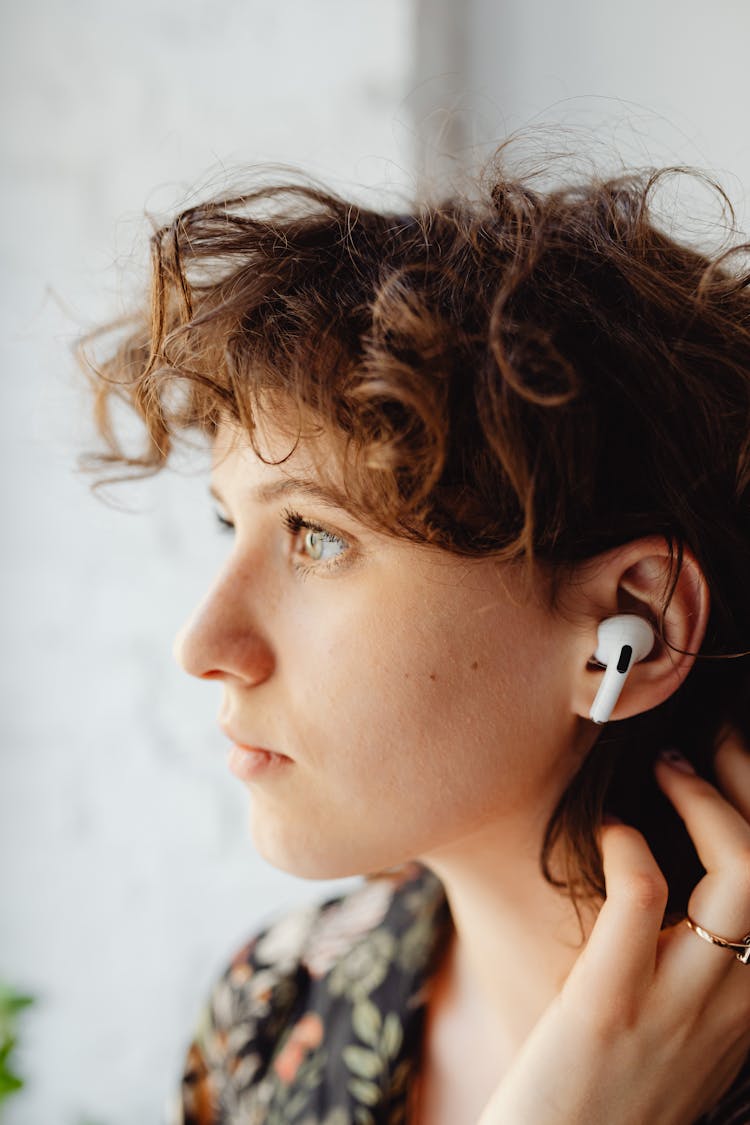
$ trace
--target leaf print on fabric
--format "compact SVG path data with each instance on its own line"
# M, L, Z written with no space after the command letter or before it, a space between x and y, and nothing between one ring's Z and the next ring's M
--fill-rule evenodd
M299 1120L299 1116L309 1104L309 1093L304 1090L298 1090L287 1104L283 1120L285 1124L295 1120Z
M372 1050L354 1045L343 1048L342 1056L347 1068L355 1075L362 1078L371 1079L382 1073L383 1069L383 1059Z
M230 986L235 989L235 994L238 999L238 1007L251 1014L256 1021L269 1014L273 998L274 990L279 978L279 973L271 969L261 968L254 971L239 989L235 980L230 980Z
M401 936L397 956L397 964L404 972L411 973L424 963L425 953L434 943L435 931L434 910L423 910Z
M354 1030L360 1040L372 1047L378 1047L382 1023L382 1017L378 1008L366 997L355 1002L352 1013L352 1022Z
M284 1043L274 1059L273 1070L283 1083L291 1084L307 1054L319 1046L323 1042L324 1030L322 1021L318 1013L308 1012L293 1026Z
M299 1121L299 1125L351 1125L351 1121L347 1110L342 1107L336 1107L327 1113L324 1119L321 1120L318 1116L308 1115Z
M381 1054L386 1058L393 1059L397 1056L403 1041L403 1026L400 1018L395 1012L389 1012L385 1018L381 1040L379 1045Z
M323 1080L324 1073L328 1060L328 1050L324 1044L306 1056L299 1070L296 1083L299 1087L309 1091L317 1089Z
M181 1091L183 1116L169 1125L407 1125L407 1097L421 1039L421 1021L441 935L451 921L437 876L416 865L406 865L394 872L378 873L342 896L278 918L238 951L214 988L186 1062Z
M357 939L366 935L383 921L393 897L393 887L391 881L386 879L377 879L365 884L322 912L318 923L311 932L303 963L314 978L320 978L330 971L340 957L349 951Z
M247 1044L253 1040L257 1026L256 1021L236 1023L226 1034L224 1042L226 1051L228 1055L233 1057L246 1052Z
M360 942L343 956L332 970L328 979L328 986L332 995L345 997L353 1002L367 997L384 981L394 957L396 943L392 934L385 930L379 930L369 935L368 940Z
M239 1100L238 1112L242 1112L242 1117L237 1116L237 1120L242 1120L243 1125L269 1125L270 1119L270 1106L275 1091L278 1087L278 1082L273 1076L267 1075L264 1079L254 1085L243 1093Z
M350 1125L347 1112L342 1108L336 1108L326 1115L322 1125Z
M265 965L273 965L275 971L281 972L298 963L303 953L312 926L319 913L319 905L313 905L289 912L272 922L256 941L252 951L255 959Z
M315 1104L315 1094L323 1082L329 1055L324 1044L310 1050L298 1061L291 1055L278 1071L275 1060L271 1071L262 1085L265 1086L264 1101L268 1108L266 1115L261 1118L263 1125L286 1125L300 1119L300 1115L310 1108L311 1104ZM289 1062L293 1065L297 1061L293 1075L284 1069ZM239 1117L236 1125L245 1125L245 1117ZM285 1051L285 1043L276 1057L277 1061ZM251 1099L248 1105L256 1103Z
M257 1052L249 1054L237 1055L229 1061L227 1069L234 1083L240 1088L245 1088L251 1084L260 1071L263 1063L262 1056Z
M347 1085L349 1092L360 1102L368 1106L374 1106L378 1104L381 1099L381 1091L379 1087L373 1083L353 1077Z
M241 983L229 972L216 982L211 997L211 1011L213 1022L217 1028L234 1028L240 1023L247 1023L248 1034L252 1034L259 1020L266 1018L282 998L277 991L279 981L285 979L276 969L264 968L253 970L252 966L248 966L250 974L242 974Z
M230 1027L234 1017L236 1005L236 991L228 980L222 979L215 984L211 997L210 1012L209 1016L212 1026L217 1028ZM200 1019L205 1022L206 1016L205 1011Z
M390 1092L392 1096L398 1095L403 1093L412 1075L413 1067L413 1061L410 1059L404 1059L397 1066L392 1076Z

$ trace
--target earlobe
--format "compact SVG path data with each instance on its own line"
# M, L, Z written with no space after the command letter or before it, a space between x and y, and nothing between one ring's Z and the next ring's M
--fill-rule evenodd
M708 584L692 551L684 547L681 567L663 621L663 636L659 635L658 623L670 588L669 549L667 542L658 536L631 542L586 562L579 570L575 590L586 623L574 678L574 713L600 722L610 708L600 707L592 717L592 707L606 677L611 688L619 687L609 717L615 722L657 707L681 686L693 665L707 628L710 606ZM637 662L631 662L624 681L618 683L613 671L602 670L601 652L597 660L600 626L606 618L634 614L654 630L654 643L650 651Z

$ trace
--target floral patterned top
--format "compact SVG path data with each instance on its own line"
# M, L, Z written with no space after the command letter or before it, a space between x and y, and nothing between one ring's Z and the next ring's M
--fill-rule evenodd
M430 981L452 934L452 920L441 882L431 871L416 862L372 876L344 895L286 913L257 934L237 952L212 989L186 1054L179 1092L170 1111L168 1125L401 1125L406 1122L411 1080L418 1071ZM750 1059L722 1102L700 1125L750 1125Z

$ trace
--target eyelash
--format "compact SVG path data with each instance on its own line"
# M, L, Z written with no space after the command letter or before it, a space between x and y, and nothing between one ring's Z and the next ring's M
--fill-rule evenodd
M302 529L323 535L328 539L341 545L343 549L341 554L332 559L318 561L312 560L307 565L296 561L294 565L303 578L315 570L331 571L347 560L347 554L349 550L349 544L342 538L316 522L303 517L300 513L288 507L282 511L282 524L293 537L298 535ZM234 530L234 523L222 516L217 510L215 514L222 531L228 533Z

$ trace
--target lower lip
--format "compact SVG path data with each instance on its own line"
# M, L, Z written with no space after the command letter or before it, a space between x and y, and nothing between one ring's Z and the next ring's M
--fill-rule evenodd
M272 772L287 764L291 764L291 759L266 750L247 748L237 745L233 745L229 752L227 761L230 771L241 780L250 780L265 772Z

